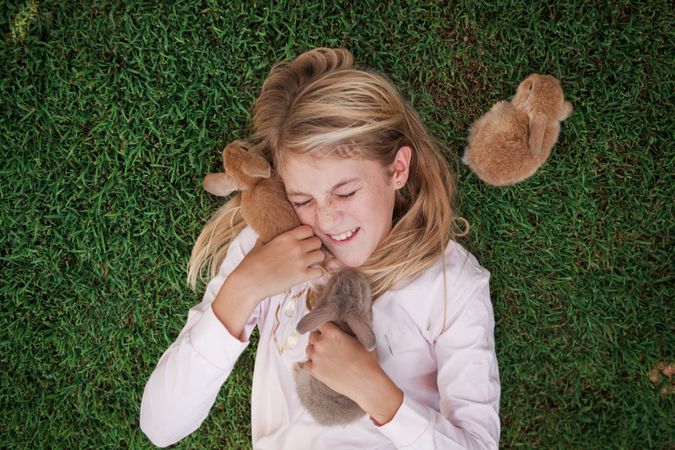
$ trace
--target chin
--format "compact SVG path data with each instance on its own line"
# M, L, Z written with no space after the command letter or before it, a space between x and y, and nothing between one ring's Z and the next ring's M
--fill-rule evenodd
M364 264L368 258L368 256L360 255L345 255L338 253L333 252L334 256L343 264L348 267L356 268Z
M322 239L323 244L326 246L339 262L348 267L356 268L362 265L367 261L374 249L369 250L363 242L353 242L350 246L342 247L334 245L327 237L326 241Z
M338 258L345 266L353 268L356 268L362 265L365 261L366 260L349 260L351 259L344 260L340 258Z

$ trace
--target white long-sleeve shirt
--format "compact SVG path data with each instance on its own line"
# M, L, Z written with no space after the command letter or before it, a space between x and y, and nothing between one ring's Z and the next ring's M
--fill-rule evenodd
M284 293L263 300L252 313L241 336L234 338L214 314L212 304L224 281L256 243L257 234L248 226L233 241L216 277L209 281L202 302L190 309L186 323L175 341L162 355L144 390L140 415L140 428L155 445L162 447L173 444L197 429L208 414L239 356L247 346L253 327L259 326L259 339L254 368L251 405L253 449L417 449L497 448L500 434L499 408L500 382L493 335L494 321L489 291L490 273L479 265L475 257L456 242L450 241L444 255L445 269L441 259L419 276L401 283L381 296L373 305L373 326L377 342L377 353L381 367L404 394L403 403L391 421L379 427L366 416L346 426L327 427L318 424L301 404L296 393L292 371L295 364L306 360L307 335L298 335L294 328L307 311L304 294L309 283L299 285Z

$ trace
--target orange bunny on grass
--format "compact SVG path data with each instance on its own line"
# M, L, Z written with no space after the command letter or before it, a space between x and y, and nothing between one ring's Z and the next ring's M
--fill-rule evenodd
M516 184L532 176L547 159L558 138L560 130L560 122L569 117L573 110L572 104L564 99L564 94L558 79L550 75L530 74L518 87L515 95L510 102L501 100L471 126L468 138L468 143L462 160L482 181L494 186L502 186Z

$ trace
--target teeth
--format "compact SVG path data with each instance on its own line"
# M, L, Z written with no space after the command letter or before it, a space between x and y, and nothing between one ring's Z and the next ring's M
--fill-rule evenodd
M351 237L357 229L358 228L355 228L347 232L337 235L331 235L332 238L337 241L342 241L347 239Z

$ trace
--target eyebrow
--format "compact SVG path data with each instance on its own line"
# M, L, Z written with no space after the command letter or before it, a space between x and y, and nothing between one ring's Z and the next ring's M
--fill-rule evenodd
M331 193L343 186L356 181L359 181L359 178L352 178L338 183L331 188L328 192ZM292 191L287 191L287 195L290 196L312 196L309 194L304 193L300 192Z

